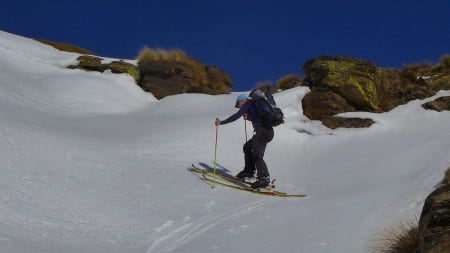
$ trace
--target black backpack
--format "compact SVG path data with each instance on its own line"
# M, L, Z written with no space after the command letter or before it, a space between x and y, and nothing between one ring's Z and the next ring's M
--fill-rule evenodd
M250 100L255 106L258 116L259 116L264 127L272 127L277 126L284 123L284 115L281 109L277 107L274 99L272 95L268 90L264 91L260 88L256 88L250 92L249 97L251 98Z

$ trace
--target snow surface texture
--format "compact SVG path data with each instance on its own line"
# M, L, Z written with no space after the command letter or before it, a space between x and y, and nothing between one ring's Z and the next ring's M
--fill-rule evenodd
M213 164L215 133L214 118L223 119L235 111L233 105L236 94L216 96L194 94L173 96L158 101L152 96L140 90L129 76L64 69L66 65L74 63L78 54L61 52L32 40L0 31L0 157L0 253L80 253L225 252L366 252L369 244L383 229L400 221L418 216L425 198L439 182L450 163L450 112L425 111L420 105L440 96L450 95L449 91L442 91L432 98L411 102L386 113L347 113L342 116L370 117L377 123L367 129L344 129L330 130L302 116L301 99L309 90L302 87L279 93L275 97L287 116L285 124L276 128L276 138L267 147L266 158L272 177L278 178L278 190L293 193L306 193L309 197L301 199L282 199L261 196L219 187L212 189L186 170L191 163ZM218 165L233 174L239 172L243 165L242 145L245 139L244 120L219 127L217 158Z

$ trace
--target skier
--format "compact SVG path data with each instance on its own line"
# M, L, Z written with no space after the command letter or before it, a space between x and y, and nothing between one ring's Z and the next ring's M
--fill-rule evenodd
M217 118L215 121L216 126L227 124L235 121L243 116L245 120L251 121L254 129L254 136L243 145L243 149L245 156L245 165L244 170L237 174L237 177L243 179L246 177L253 177L256 167L258 178L251 186L254 189L267 187L270 181L270 177L268 169L264 159L264 155L267 143L268 143L274 138L274 131L272 127L263 126L262 122L257 113L255 106L247 95L242 94L237 97L235 107L240 109L237 112L226 119L222 121Z

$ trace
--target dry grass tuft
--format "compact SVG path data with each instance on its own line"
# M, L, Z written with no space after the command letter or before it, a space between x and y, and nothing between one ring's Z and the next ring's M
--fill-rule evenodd
M71 44L58 42L52 41L45 39L35 39L38 41L44 44L50 45L51 46L61 51L71 52L75 53L93 55L91 54L93 53L86 49L78 47L78 46Z
M437 73L442 72L447 72L447 74L450 70L450 54L447 54L442 56L440 61L438 65L432 70Z
M187 62L190 60L189 58L183 50L179 49L167 50L159 48L155 49L147 48L149 47L144 47L139 53L138 58L137 56L138 61L140 64L147 61L168 61L183 62Z
M404 65L402 69L400 71L400 76L401 76L413 82L413 83L417 82L419 76L427 76L431 75L433 67L431 62L426 62L424 63L415 63Z
M370 247L370 253L413 253L418 248L419 236L419 232L418 223L415 219L415 221L402 222L385 230L374 242Z
M276 93L277 92L277 88L271 81L265 80L264 81L260 81L256 83L255 88L257 88L261 89L265 91L268 91L272 93Z
M303 80L301 76L297 74L289 74L282 77L277 81L277 85L281 90L285 90L299 86L303 83Z

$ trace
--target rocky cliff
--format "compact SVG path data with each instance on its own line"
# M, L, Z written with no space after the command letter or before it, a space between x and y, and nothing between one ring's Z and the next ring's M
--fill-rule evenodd
M90 55L83 55L77 58L79 64L68 66L68 68L75 68L93 71L103 72L109 70L114 73L127 73L135 79L136 84L140 86L145 91L150 92L158 99L171 95L187 93L226 94L231 92L233 81L231 77L223 71L214 66L210 66L197 62L193 64L168 60L147 61L136 65L119 60L108 63L102 63L102 58Z

